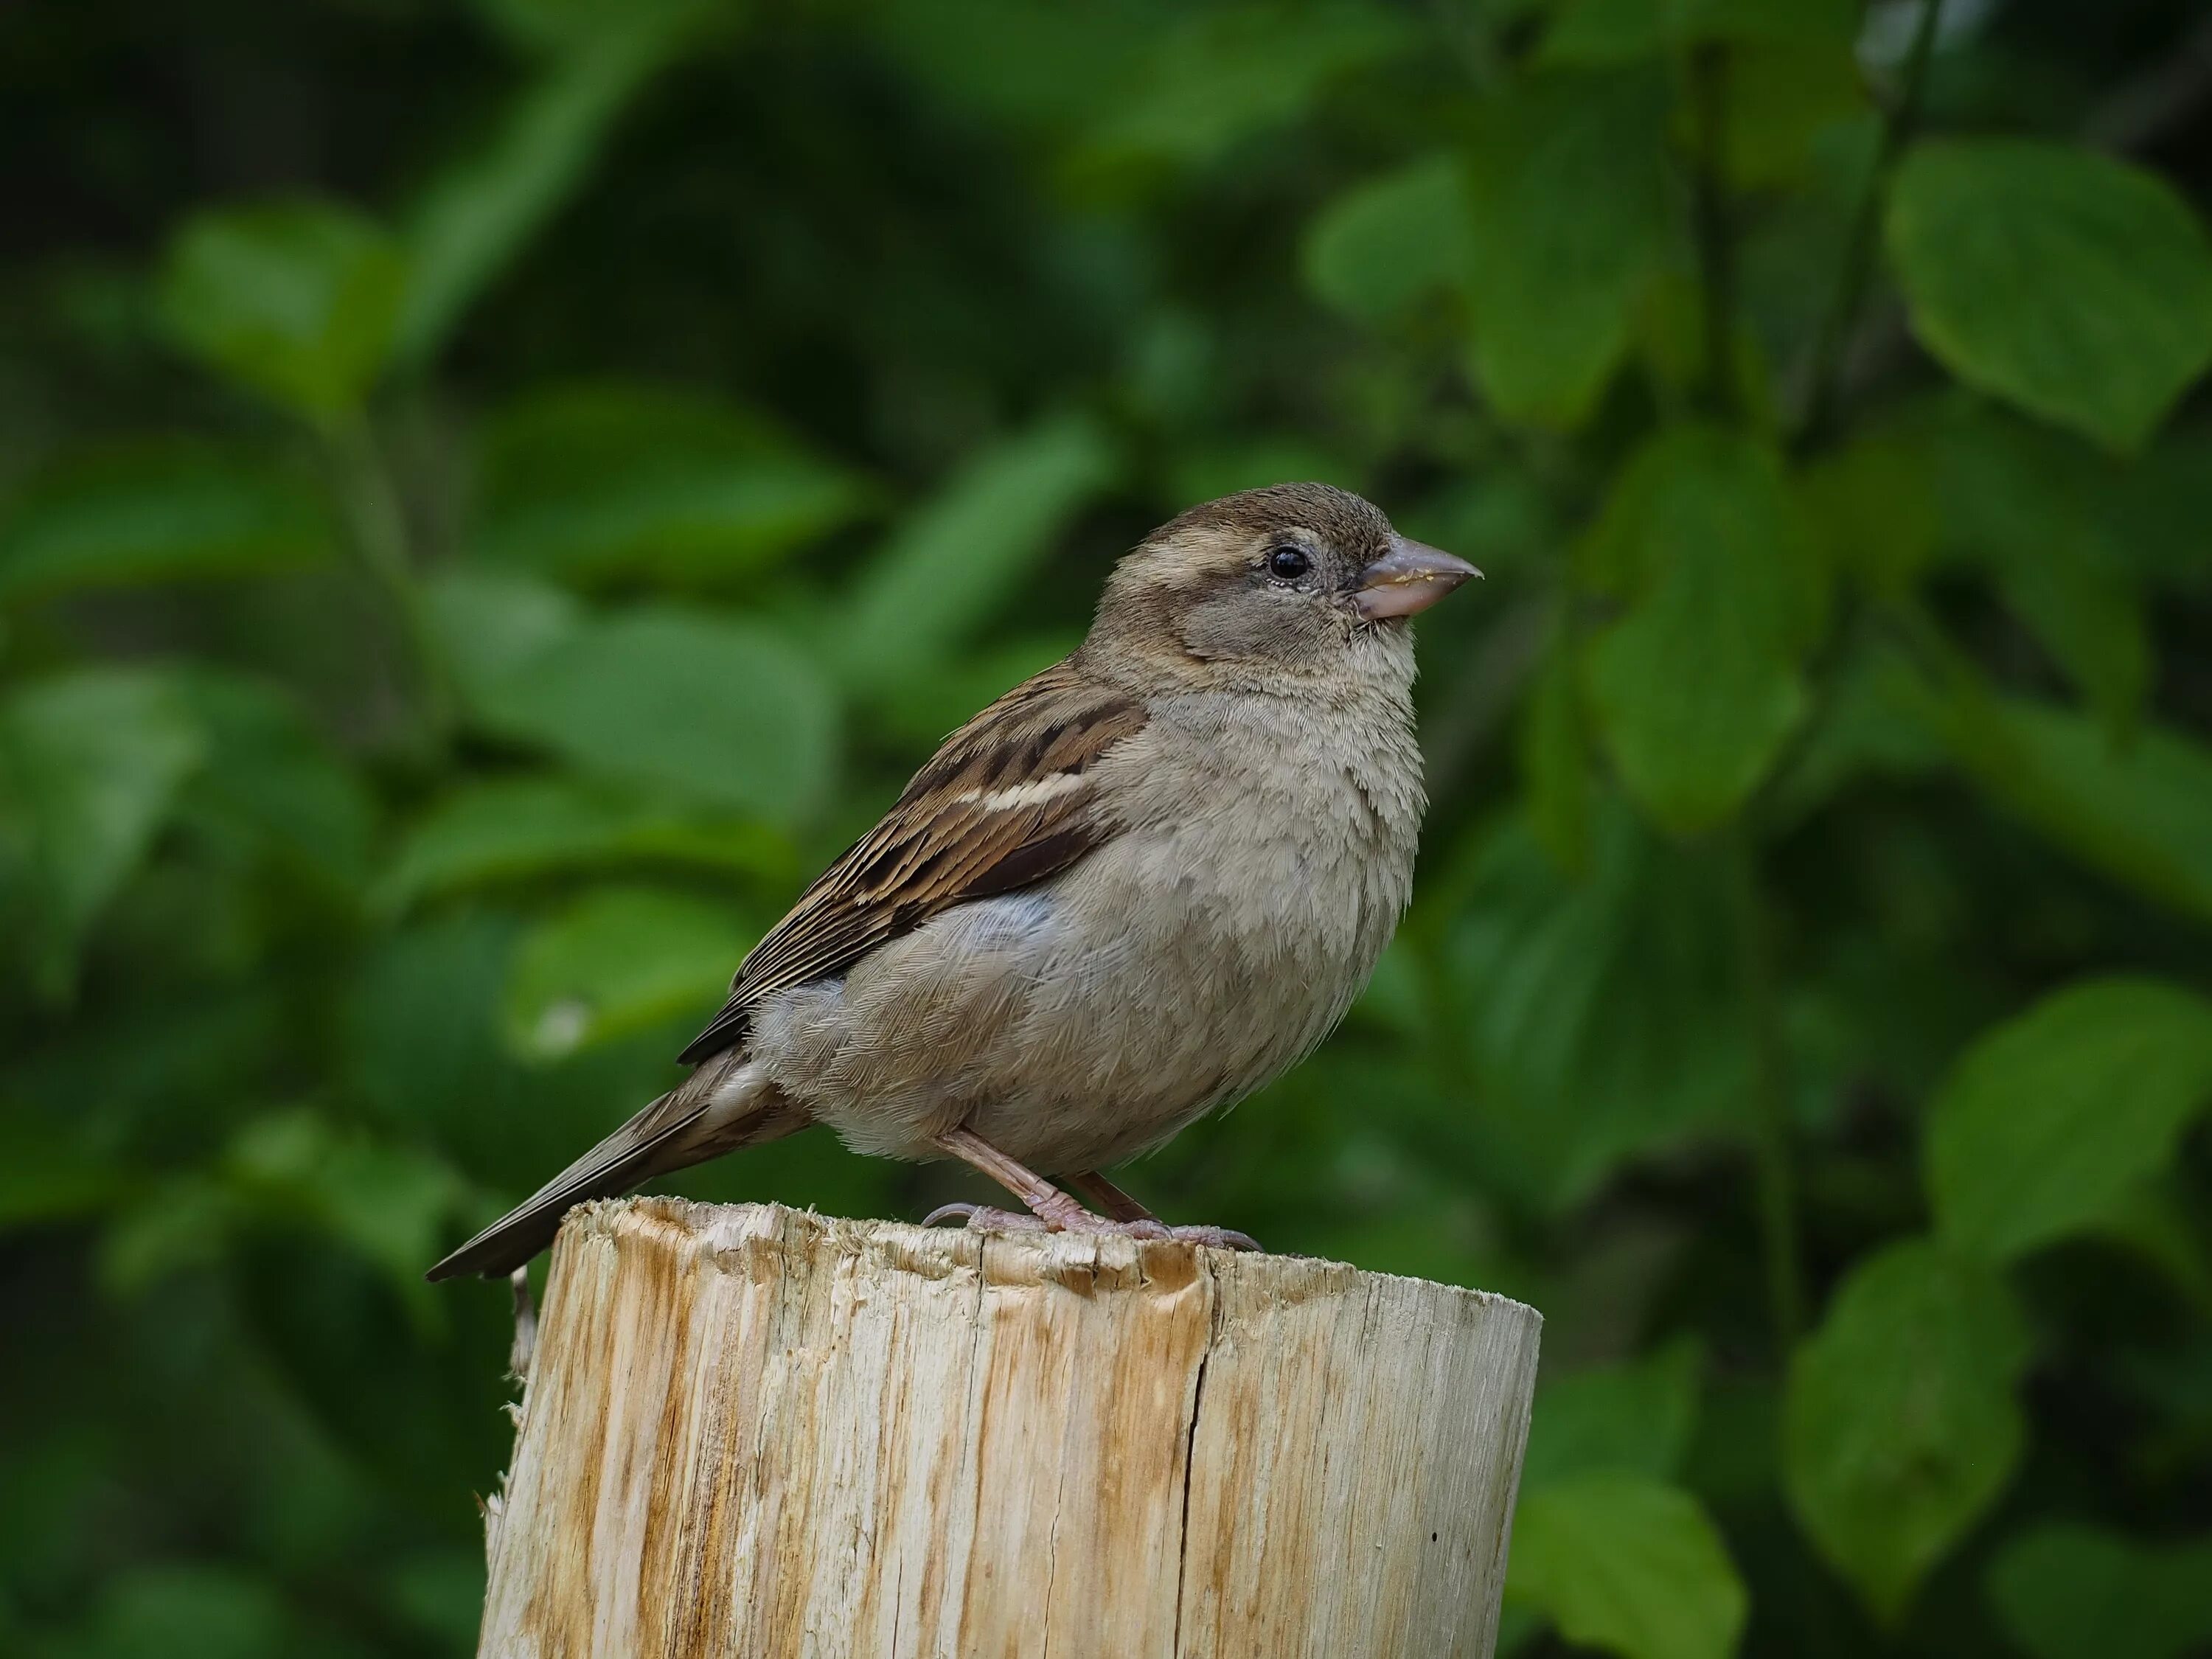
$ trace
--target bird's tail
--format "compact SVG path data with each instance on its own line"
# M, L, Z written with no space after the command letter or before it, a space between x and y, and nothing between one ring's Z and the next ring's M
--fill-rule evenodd
M462 1275L506 1276L550 1244L569 1208L590 1199L620 1195L652 1177L741 1147L772 1140L805 1126L809 1119L737 1054L720 1064L710 1061L675 1090L658 1098L517 1206L430 1268L425 1277L433 1281Z

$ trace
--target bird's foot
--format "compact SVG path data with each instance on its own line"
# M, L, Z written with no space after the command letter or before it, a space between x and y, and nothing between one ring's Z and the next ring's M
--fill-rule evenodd
M933 1225L948 1219L963 1218L969 1230L981 1232L1025 1232L1055 1231L1182 1243L1214 1248L1259 1252L1262 1247L1245 1233L1210 1225L1172 1226L1152 1218L1112 1220L1072 1205L1064 1209L1055 1206L1050 1216L1009 1211L963 1202L943 1205L926 1218L923 1225Z
M1264 1255L1264 1248L1251 1236L1242 1231L1206 1224L1169 1225L1166 1235L1175 1241L1212 1248Z
M939 1206L923 1218L923 1226L934 1226L948 1220L963 1220L968 1230L981 1232L1040 1232L1052 1230L1043 1218L1025 1212L1018 1212L968 1202L952 1202Z

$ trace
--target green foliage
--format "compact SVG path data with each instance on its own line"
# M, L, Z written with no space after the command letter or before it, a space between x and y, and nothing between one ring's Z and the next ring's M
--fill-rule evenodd
M19 601L80 589L223 578L292 568L327 557L333 540L328 511L312 479L246 450L189 441L146 441L90 453L56 467L26 487L0 530L0 601Z
M2212 357L2212 246L2191 209L2154 175L2071 147L2015 140L1932 143L1918 148L1899 174L1887 232L1917 333L1964 380L2118 449L2137 447Z
M1420 720L1431 799L1413 908L1346 1030L1259 1101L1193 1128L1122 1178L1162 1212L1246 1226L1272 1244L1520 1294L1548 1322L1500 1646L1516 1654L2181 1659L2212 1643L2212 259L2203 227L2212 149L2180 0L2069 8L1803 0L881 1L775 13L722 0L179 8L157 48L117 0L0 20L0 125L15 155L0 337L0 1650L47 1659L466 1653L484 1571L474 1507L508 1460L504 1291L421 1284L421 1267L660 1091L746 949L954 725L1079 641L1113 556L1198 498L1300 476L1367 489L1407 532L1474 559L1491 578L1421 620ZM683 1191L907 1217L981 1191L963 1171L855 1158L817 1132L683 1174Z
M2164 1170L2191 1117L2212 1103L2212 1004L2171 985L2148 981L2110 981L2071 987L1981 1038L1963 1057L1936 1098L1926 1140L1929 1185L1940 1229L1946 1240L1963 1249L2001 1261L2085 1227L2134 1187Z
M527 589L485 587L492 605L516 601L513 615L449 624L458 630L482 625L489 635L455 641L462 650L489 646L467 682L471 714L485 729L557 752L584 770L788 821L816 805L836 766L836 708L833 692L805 651L769 629L672 606L647 606L598 619L568 612Z
M1695 1344L1679 1340L1640 1362L1595 1368L1545 1382L1538 1395L1522 1474L1522 1489L1532 1492L1558 1480L1593 1471L1644 1474L1659 1480L1678 1475L1696 1422L1702 1360Z
M1597 634L1586 649L1585 672L1589 704L1626 788L1661 825L1680 833L1705 830L1729 817L1759 782L1806 706L1799 664L1814 641L1824 605L1821 579L1791 506L1778 459L1755 441L1688 426L1658 437L1628 465L1586 549L1585 573L1591 589L1621 604L1624 614Z
M672 53L685 28L708 8L698 0L653 0L618 9L505 0L489 8L510 31L534 45L554 45L553 62L510 100L482 149L455 161L434 178L414 209L405 232L409 268L394 328L394 349L402 359L418 363L430 360L464 313L577 185L628 102Z
M1457 158L1441 154L1357 186L1339 198L1310 226L1304 247L1307 282L1318 298L1364 323L1381 323L1431 293L1451 288L1461 279L1469 258L1464 183Z
M847 603L851 613L836 633L838 659L858 684L879 688L940 672L1001 601L1006 591L1048 551L1052 537L1111 476L1113 460L1103 434L1087 420L1064 418L1048 421L981 454L902 527L860 573Z
M302 201L276 205L208 211L185 226L171 248L161 286L163 310L178 342L211 369L311 419L330 420L356 406L381 371L392 347L406 275L403 257L388 235L363 215L337 204Z
M853 476L819 459L763 419L661 389L607 385L570 388L512 407L486 432L482 450L475 550L484 561L580 580L644 577L674 582L733 584L839 526L860 508L866 497Z
M2107 1530L2075 1523L2051 1522L2013 1540L1992 1563L1987 1576L1987 1593L2010 1638L2033 1659L2179 1659L2212 1640L2212 1538L2148 1547Z
M1584 417L1626 352L1635 307L1655 273L1664 246L1663 184L1656 155L1664 104L1660 86L1639 71L1589 78L1563 75L1536 76L1510 102L1486 106L1468 161L1468 293L1474 371L1483 391L1506 418L1571 427Z
M1638 1659L1717 1659L1734 1652L1746 1618L1747 1598L1719 1534L1692 1498L1675 1487L1631 1474L1591 1474L1564 1480L1528 1492L1518 1509L1508 1583L1509 1597L1540 1607L1568 1641Z
M2089 717L2028 699L1995 699L1972 684L1933 716L1960 762L1995 799L2093 866L2160 902L2200 918L2212 918L2212 749L2179 731L2150 728L2118 741Z
M187 775L202 758L205 739L172 679L146 671L88 669L21 687L0 704L0 791L4 791L6 840L0 843L0 884L20 965L51 995L68 989L82 934L149 850Z
M1474 865L1468 907L1451 942L1453 1016L1486 1104L1482 1125L1496 1140L1497 1174L1547 1206L1583 1200L1624 1157L1741 1124L1750 1036L1738 1010L1743 981L1726 914L1724 884L1712 860L1668 847L1612 800L1591 830L1589 869L1578 879L1566 876L1518 825L1498 831ZM1559 1132L1571 1115L1573 1133Z
M1993 1504L2016 1468L2026 1431L2012 1392L2030 1355L2023 1318L2006 1285L1990 1272L1920 1240L1896 1244L1863 1262L1844 1279L1820 1328L1794 1356L1789 1379L1784 1437L1784 1471L1790 1502L1815 1543L1885 1622L1896 1623L1924 1574Z
M750 939L733 918L702 904L697 896L669 890L625 887L593 890L539 924L522 940L514 962L505 1001L505 1030L510 1045L525 1058L553 1059L635 1030L653 1029L674 1015L711 1012L716 978L743 954Z

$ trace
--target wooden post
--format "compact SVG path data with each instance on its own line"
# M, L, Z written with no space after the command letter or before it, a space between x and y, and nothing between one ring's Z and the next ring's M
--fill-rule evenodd
M1540 1316L1504 1297L1303 1259L1059 1235L994 1235L821 1218L772 1206L715 1206L648 1198L583 1207L560 1234L507 1491L487 1504L490 1576L480 1654L494 1659L1395 1659L1491 1655L1533 1385Z

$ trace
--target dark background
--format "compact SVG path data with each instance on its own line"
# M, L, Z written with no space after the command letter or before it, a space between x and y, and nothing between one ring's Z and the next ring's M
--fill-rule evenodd
M1413 913L1346 1030L1291 1078L1122 1175L1155 1207L1370 1267L1504 1290L1545 1312L1544 1378L1513 1552L1506 1642L1527 1652L2176 1658L2212 1638L2212 409L2198 383L2212 352L2212 25L2178 0L1466 0L1335 6L939 0L744 6L709 0L16 0L0 18L0 1650L79 1659L465 1653L483 1571L477 1508L507 1455L505 1287L422 1285L420 1270L656 1091L748 945L954 723L1077 639L1111 558L1191 501L1289 477L1342 483L1490 574L1422 623L1422 725L1433 800ZM818 1133L683 1176L684 1192L915 1218L968 1178L854 1159Z

